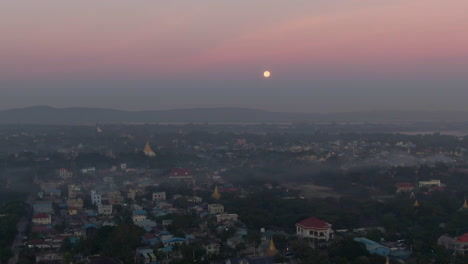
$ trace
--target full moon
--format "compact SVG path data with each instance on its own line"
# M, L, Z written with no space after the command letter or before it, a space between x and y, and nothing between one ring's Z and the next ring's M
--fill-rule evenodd
M270 77L271 74L270 71L264 71L263 76L266 78Z

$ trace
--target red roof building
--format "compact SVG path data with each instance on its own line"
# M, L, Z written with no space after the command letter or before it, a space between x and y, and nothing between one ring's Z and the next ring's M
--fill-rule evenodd
M172 169L172 170L169 176L171 178L191 178L193 177L192 170L190 169Z
M396 193L398 194L406 192L411 192L415 189L414 188L413 184L406 182L401 182L403 183L399 183L395 184L396 188L397 188Z
M296 223L296 232L298 237L308 238L312 240L314 248L322 248L328 246L328 241L333 238L333 230L331 229L332 225L324 221L314 217L309 218Z

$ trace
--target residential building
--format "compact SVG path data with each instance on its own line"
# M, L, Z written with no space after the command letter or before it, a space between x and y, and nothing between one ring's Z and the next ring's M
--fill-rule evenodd
M237 221L238 219L238 215L236 214L232 214L224 213L222 214L217 214L216 217L218 224L219 222L228 221Z
M429 188L434 186L441 187L442 185L440 180L430 179L432 180L426 181L419 181L419 188L425 188L423 187Z
M51 216L49 214L41 213L33 216L32 221L35 224L42 225L46 225L51 224Z
M224 206L220 204L209 204L208 207L208 211L211 213L217 214L221 214L224 213Z
M395 185L397 189L396 190L396 194L412 192L414 189L414 188L413 184L406 182L400 182L402 183L398 183Z
M166 192L153 192L152 196L152 200L155 201L162 201L166 200Z
M461 255L468 255L468 233L465 233L464 235L457 237L454 238L447 235L443 235L438 239L437 244L446 248L446 249L454 251L456 254Z
M105 203L107 204L102 204L98 205L98 214L101 215L108 216L112 215L113 207L113 206L114 205L110 204Z
M319 219L312 217L308 218L295 224L297 236L310 239L314 248L318 248L327 247L328 243L333 237L334 232L333 232L331 224Z
M91 193L91 203L94 205L100 205L102 201L102 199L101 195L96 192L97 191L92 190Z

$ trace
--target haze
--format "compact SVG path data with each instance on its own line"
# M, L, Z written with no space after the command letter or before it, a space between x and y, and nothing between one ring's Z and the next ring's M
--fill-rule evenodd
M277 111L328 112L374 110L468 110L465 100L468 93L468 34L467 1L451 0L429 0L419 1L397 0L301 0L293 1L251 0L221 1L217 0L191 1L135 1L116 0L110 1L4 0L0 7L0 108L4 109L37 105L48 105L58 107L80 106L140 110L150 110L201 107L246 107ZM264 70L272 71L270 79L262 78Z

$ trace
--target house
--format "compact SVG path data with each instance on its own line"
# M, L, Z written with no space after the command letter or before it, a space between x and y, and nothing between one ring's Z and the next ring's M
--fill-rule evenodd
M101 195L96 192L97 191L92 190L90 195L91 197L91 203L94 205L100 205L102 200L102 199Z
M449 250L454 251L456 254L461 255L468 255L468 232L463 235L458 237L453 238L447 235L443 235L438 239L437 244L444 247Z
M44 252L37 252L35 255L35 259L36 263L42 262L61 261L63 260L63 255L61 252L55 251L46 251Z
M219 254L220 249L221 245L218 243L209 242L204 244L204 247L208 255L217 254Z
M332 229L332 225L322 220L318 219L314 217L309 218L304 220L296 223L296 233L298 237L307 238L312 240L314 248L319 248L326 247L331 239L333 239L333 235L334 233Z
M429 188L434 186L441 187L442 185L440 180L436 180L432 179L428 181L419 181L419 188Z
M397 189L396 190L396 194L412 192L414 189L414 188L413 184L406 182L396 183L395 185Z
M221 214L224 213L224 206L220 204L209 204L208 207L208 211L211 213L217 214Z
M147 212L144 210L136 210L132 212L132 219L134 223L141 221L143 221L147 219Z
M216 215L217 222L220 223L218 222L229 221L237 221L238 219L238 215L236 214L232 214L222 213L224 214L220 214Z
M165 201L166 199L166 192L153 192L152 196L152 200L155 201Z
M49 214L53 212L52 204L50 203L44 202L46 203L37 203L33 205L33 209L34 213L44 213Z
M170 236L166 238L161 238L161 242L165 245L163 246L170 246L179 245L188 244L188 240L185 238L176 237L172 236Z
M78 208L74 207L68 207L68 215L74 215L78 214Z
M59 176L60 178L65 180L69 179L73 177L73 173L69 171L65 168L60 168L58 171Z
M192 180L193 178L192 170L190 169L172 169L169 176L170 179L181 180Z
M139 263L149 264L152 263L156 263L157 260L155 255L154 254L153 249L149 248L137 248L136 253L138 259L140 260Z
M386 257L390 255L390 248L384 246L376 242L363 237L359 237L361 238L355 238L354 241L362 243L365 245L367 251L371 254L376 254L381 256Z
M79 210L82 210L83 208L83 200L81 198L77 198L75 199L71 199L67 200L67 203L68 207L75 207Z
M51 216L49 215L44 213L40 213L33 216L32 221L35 224L42 225L46 225L51 224Z
M147 233L142 236L142 242L147 245L151 246L155 246L161 240L153 233Z
M98 214L101 215L108 216L112 215L113 209L113 205L111 204L101 204L99 205L98 206Z
M70 199L74 199L81 190L81 187L77 185L71 184L72 185L68 185L68 198Z

